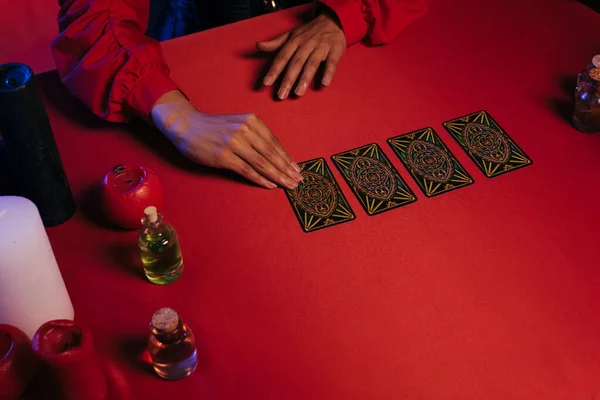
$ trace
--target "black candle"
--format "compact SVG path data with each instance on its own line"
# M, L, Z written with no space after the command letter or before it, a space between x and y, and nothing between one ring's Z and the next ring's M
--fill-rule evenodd
M0 135L0 196L13 195L19 195L20 191L14 182L13 175L11 171L8 155L4 142Z
M11 172L22 196L26 197L36 204L45 226L54 226L63 223L73 215L75 206L71 191L56 144L48 117L41 97L36 88L33 72L27 65L12 63L0 65L0 134L8 152Z

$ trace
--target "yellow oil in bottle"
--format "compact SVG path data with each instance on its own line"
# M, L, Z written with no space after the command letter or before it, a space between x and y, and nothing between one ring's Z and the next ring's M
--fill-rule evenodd
M155 207L148 207L145 211L145 217L142 219L143 227L138 234L138 246L143 265L144 272L149 281L155 284L163 285L171 283L181 276L184 267L183 260L176 231L171 225L163 221L162 215L158 213Z

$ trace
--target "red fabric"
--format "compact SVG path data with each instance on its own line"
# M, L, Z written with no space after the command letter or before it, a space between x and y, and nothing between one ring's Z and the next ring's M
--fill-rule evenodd
M310 89L302 99L277 102L268 88L255 90L267 60L251 57L255 40L269 39L297 24L297 10L277 13L166 42L162 47L173 76L193 102L208 112L255 112L271 129L298 162L323 156L357 216L354 221L304 234L283 191L258 189L226 174L193 166L152 127L109 124L99 120L68 94L54 74L39 78L60 152L78 207L73 219L47 231L79 321L91 328L111 389L109 399L283 399L287 400L506 399L600 399L600 259L598 202L600 198L600 135L582 134L570 125L574 78L600 49L600 15L576 1L557 0L501 1L455 0L433 2L428 14L384 47L351 46L345 53L332 86L322 90ZM140 265L135 232L118 232L103 218L93 190L112 166L126 162L140 163L157 171L167 194L162 216L178 230L185 267L182 277L170 285L159 287L147 282ZM377 142L419 199L414 204L369 217L330 160L331 154ZM394 135L431 126L476 182L471 186L427 199L385 141ZM532 166L492 179L486 178L440 123L485 108L535 162ZM191 376L175 383L163 381L153 373L144 354L152 314L161 307L173 307L194 332L200 365Z
M50 48L51 41L58 33L56 18L58 10L57 0L0 0L0 48L0 63L16 62L28 64L36 74L55 69L54 62Z
M25 392L36 371L37 361L35 356L31 348L31 341L24 332L13 326L5 324L0 324L0 400L8 400L15 399Z
M427 10L429 0L321 0L321 2L336 12L346 36L348 46L365 38L368 32L368 42L372 44L382 44L387 43L407 26L422 16Z
M143 117L147 117L156 101L166 92L178 87L169 77L169 70L163 59L160 44L144 35L148 19L150 1L146 0L60 0L61 8L59 16L60 34L52 44L55 60L63 83L97 115L110 121L120 122L128 120L135 111ZM370 25L372 34L370 39L375 43L384 43L425 11L424 4L426 0L382 1L364 1L362 14L359 2L346 0L332 0L324 2L338 13L350 44L362 39Z
M81 327L72 321L64 320L55 320L43 324L37 331L32 340L32 348L42 363L45 375L41 379L44 383L37 383L44 394L52 393L54 398L64 400L102 400L106 399L107 389L106 382L100 362L95 352L92 335L89 329Z
M164 61L160 45L154 40L144 35L148 20L149 0L122 1L102 0L60 0L61 10L59 16L60 35L53 41L52 48L58 70L64 84L97 115L110 121L118 122L127 121L131 116L131 111L136 111L144 117L148 116L154 103L166 92L177 88L176 84L168 78L169 70Z

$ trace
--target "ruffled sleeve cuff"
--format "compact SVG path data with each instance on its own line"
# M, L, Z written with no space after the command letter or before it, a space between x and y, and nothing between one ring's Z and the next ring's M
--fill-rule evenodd
M157 69L152 69L140 77L128 93L125 100L127 106L145 118L149 118L152 109L161 96L170 91L179 89L178 85L161 71Z
M368 25L361 10L361 1L335 0L321 0L320 2L334 11L339 19L346 38L347 44L349 46L363 39L368 34Z

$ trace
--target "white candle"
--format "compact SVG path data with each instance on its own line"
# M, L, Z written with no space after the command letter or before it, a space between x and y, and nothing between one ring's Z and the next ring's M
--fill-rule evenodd
M73 319L74 311L37 207L27 198L12 196L0 196L0 323L16 326L32 338L36 330L45 322L56 319Z

